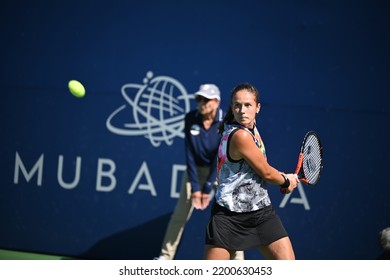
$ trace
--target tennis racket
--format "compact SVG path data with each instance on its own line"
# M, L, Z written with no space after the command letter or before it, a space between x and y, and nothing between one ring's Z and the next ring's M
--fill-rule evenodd
M319 180L322 172L323 166L323 147L319 138L318 134L314 131L308 131L303 140L298 158L298 162L294 173L298 179L308 185L312 186L316 184ZM287 189L280 188L281 193L285 194Z

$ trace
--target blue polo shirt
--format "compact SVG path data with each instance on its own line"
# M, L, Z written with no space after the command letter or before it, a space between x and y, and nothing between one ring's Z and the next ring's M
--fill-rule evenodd
M218 127L223 117L223 111L218 107L216 117L210 128L207 130L203 127L202 117L198 110L193 110L186 114L185 119L185 147L187 170L190 183L192 188L192 192L201 191L205 193L210 193L217 176L217 154L221 136L218 132ZM204 186L200 186L198 178L197 169L198 165L200 167L210 167L210 172Z

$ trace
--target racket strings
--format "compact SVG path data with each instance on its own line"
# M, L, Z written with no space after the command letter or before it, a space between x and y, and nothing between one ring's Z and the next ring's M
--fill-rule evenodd
M303 154L304 154L303 169L304 174L309 184L315 184L319 179L322 167L322 154L321 147L320 143L318 139L315 135L309 135L304 145Z

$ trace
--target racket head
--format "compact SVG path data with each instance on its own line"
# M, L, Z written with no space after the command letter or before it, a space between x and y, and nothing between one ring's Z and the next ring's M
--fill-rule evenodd
M318 180L320 179L323 167L323 148L322 144L318 135L315 131L310 131L306 133L306 134L302 142L297 168L295 172L300 180L309 185L313 185L317 184Z

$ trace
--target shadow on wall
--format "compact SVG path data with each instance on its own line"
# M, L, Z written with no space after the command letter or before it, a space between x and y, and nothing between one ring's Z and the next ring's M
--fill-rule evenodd
M90 249L79 257L83 259L94 259L117 260L150 260L159 255L166 228L172 213L162 216L140 226L124 231L118 233L103 239L90 248Z

